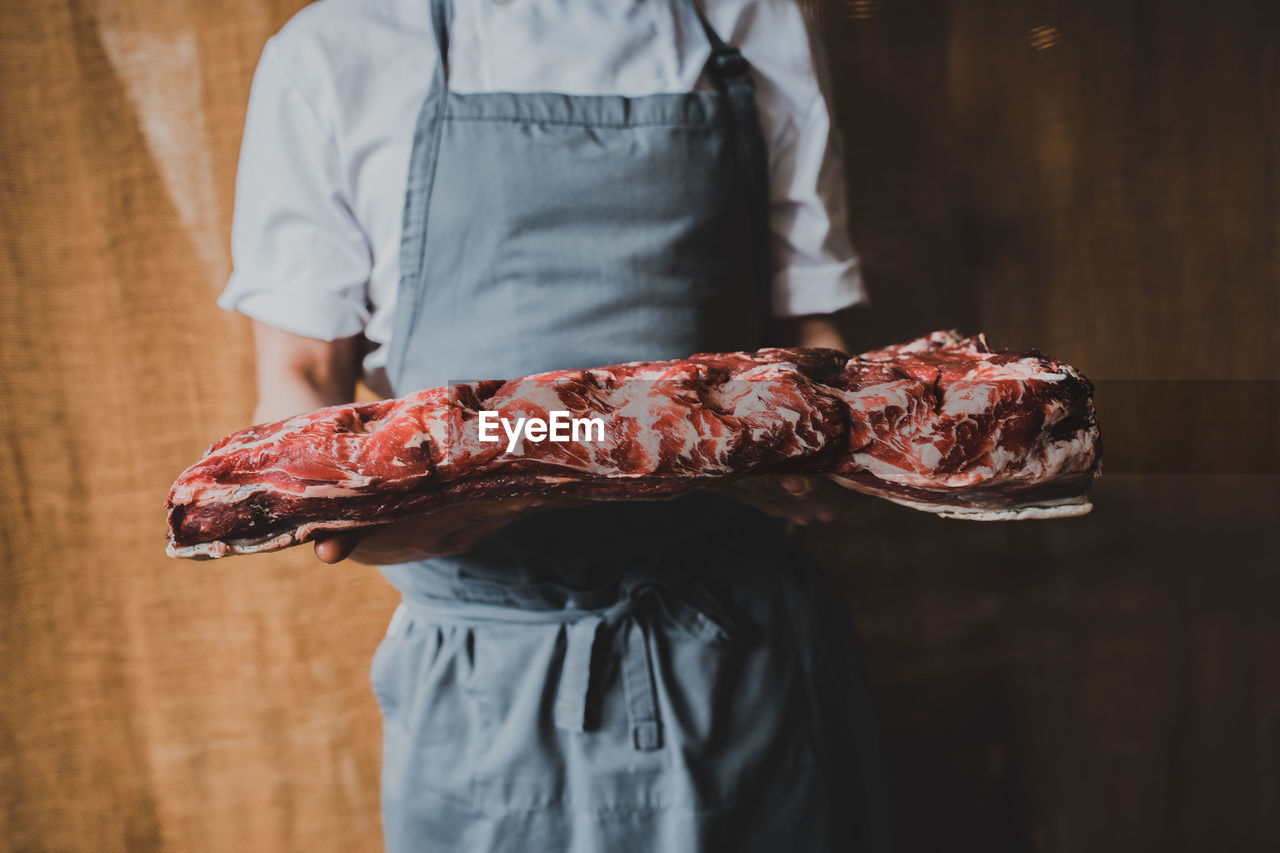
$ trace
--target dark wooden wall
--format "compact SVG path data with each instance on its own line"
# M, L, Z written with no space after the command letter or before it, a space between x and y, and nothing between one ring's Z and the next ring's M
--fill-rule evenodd
M1082 367L1096 382L1107 453L1092 515L1083 519L1002 525L949 522L871 500L846 530L810 533L807 541L847 588L860 628L882 720L902 851L1280 851L1280 483L1275 462L1280 450L1280 3L861 0L823 5L823 26L846 151L856 236L876 303L860 320L860 344L875 345L943 326L986 331L995 345L1039 348Z

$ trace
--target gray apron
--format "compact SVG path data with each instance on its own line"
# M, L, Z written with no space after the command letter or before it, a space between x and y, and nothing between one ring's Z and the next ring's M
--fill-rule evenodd
M730 501L701 494L668 502L606 505L538 514L505 528L464 555L382 568L404 598L374 659L372 682L384 716L383 822L389 851L641 851L878 849L884 833L871 717L847 622L817 570L775 523ZM768 185L766 152L747 64L689 3L712 48L706 72L716 89L636 98L545 93L457 93L447 90L449 2L431 0L438 64L415 129L401 246L401 279L387 373L398 395L457 381L759 347L768 326Z

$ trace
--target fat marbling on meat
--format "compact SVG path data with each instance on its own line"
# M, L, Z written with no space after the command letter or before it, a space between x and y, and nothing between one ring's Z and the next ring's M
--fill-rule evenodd
M850 488L944 516L989 520L1071 516L1090 510L1086 491L1099 468L1101 448L1090 383L1073 367L1035 353L991 352L984 338L937 331L927 337L851 357L834 350L770 348L751 353L699 354L686 359L544 373L518 379L463 383L382 401L331 407L239 431L216 443L176 480L168 499L170 555L196 558L275 550L306 541L324 531L377 525L458 502L535 495L561 495L604 500L661 499L754 474L799 473L827 475ZM481 410L506 418L547 417L555 410L605 422L603 441L525 441L509 453L506 440L483 442L478 429Z

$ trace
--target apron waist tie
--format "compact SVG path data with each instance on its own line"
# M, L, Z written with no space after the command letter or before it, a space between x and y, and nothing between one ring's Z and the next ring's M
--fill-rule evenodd
M553 711L556 728L577 734L588 730L588 712L599 639L615 629L622 629L621 679L633 747L638 751L658 750L662 744L662 730L655 688L651 647L644 615L656 607L681 630L695 638L718 644L733 638L730 622L699 586L680 592L663 582L645 582L634 587L612 606L595 610L567 609L530 609L457 599L443 599L405 595L405 608L435 623L470 625L488 623L517 624L563 624L566 630L566 648Z

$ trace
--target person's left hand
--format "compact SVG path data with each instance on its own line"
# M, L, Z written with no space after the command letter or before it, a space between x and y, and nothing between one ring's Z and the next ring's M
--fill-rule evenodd
M783 518L795 524L803 526L815 522L833 522L845 515L854 506L858 499L853 492L822 476L814 475L764 475L735 480L717 487L712 490L747 504L773 517Z
M356 562L373 565L387 565L431 559L463 552L475 546L485 537L512 522L543 509L576 505L571 499L524 497L460 503L386 524L362 529L327 532L314 539L315 554L324 563L335 563L350 558Z

